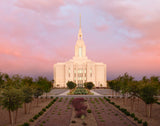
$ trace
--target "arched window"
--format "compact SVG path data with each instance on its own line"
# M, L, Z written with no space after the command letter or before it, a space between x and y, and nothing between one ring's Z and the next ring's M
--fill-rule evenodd
M82 49L83 48L79 47L79 57L82 57Z

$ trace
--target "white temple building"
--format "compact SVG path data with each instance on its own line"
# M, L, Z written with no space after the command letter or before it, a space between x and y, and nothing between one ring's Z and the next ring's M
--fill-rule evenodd
M75 56L67 62L59 63L54 64L54 82L53 86L62 88L63 87L67 87L66 83L69 81L72 81L76 83L77 84L81 84L81 85L86 82L93 82L96 88L97 87L107 87L107 82L106 76L107 78L106 68L106 64L99 62L95 62L88 59L86 55L86 48L85 44L83 40L83 36L81 28L81 16L80 19L80 24L79 28L78 39L75 46Z

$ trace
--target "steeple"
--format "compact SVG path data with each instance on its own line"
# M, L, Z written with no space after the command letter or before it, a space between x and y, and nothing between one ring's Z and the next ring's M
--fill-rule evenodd
M81 14L80 17L80 22L79 27L78 40L84 39L83 38L83 37L81 29Z
M81 27L81 14L80 16L79 29L78 35L78 39L75 46L75 57L78 58L86 58L86 48L85 44L83 40L83 37Z

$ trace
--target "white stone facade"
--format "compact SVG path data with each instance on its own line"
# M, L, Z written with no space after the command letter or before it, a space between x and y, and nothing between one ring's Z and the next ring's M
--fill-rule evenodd
M81 29L81 22L80 25L78 36L78 39L75 46L75 56L70 60L66 62L62 63L58 63L54 64L54 85L52 86L57 87L67 87L66 83L69 81L72 81L76 83L77 84L82 84L86 82L93 82L96 88L97 87L107 87L107 82L106 76L107 78L106 64L102 63L97 63L92 61L87 58L86 53L86 48L85 44L83 40L83 35Z

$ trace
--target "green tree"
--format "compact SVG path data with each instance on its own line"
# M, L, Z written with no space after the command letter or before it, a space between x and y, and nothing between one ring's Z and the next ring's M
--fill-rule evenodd
M14 111L17 111L18 111L18 107L19 108L22 106L23 102L23 95L22 90L14 88L9 88L11 89L4 89L2 94L1 97L0 105L1 105L3 109L7 109L9 113L9 117L11 121L11 125L14 126ZM17 112L16 112L16 116L17 116Z
M32 95L33 95L33 91L32 91L31 87L27 86L25 86L22 88L24 100L24 113L27 114L27 104L31 102L33 100Z
M139 85L138 81L134 81L130 82L130 84L128 86L128 91L131 97L131 110L133 110L134 106L134 104L135 98L139 98L139 91L140 93Z
M134 78L133 77L128 75L128 73L126 73L122 76L121 76L119 80L120 80L121 90L122 96L123 94L123 100L124 98L123 102L125 105L125 101L126 95L128 92L128 86L131 82L132 84L132 82Z
M70 81L67 82L67 86L69 89L73 89L77 86L76 85L74 82Z
M34 96L37 100L37 105L38 107L38 103L39 95L40 97L43 93L43 92L42 88L36 87L35 86L34 93L33 91Z
M0 72L0 90L1 90L4 84L4 79L3 81L4 74Z
M52 87L52 83L45 77L39 76L37 80L36 81L37 85L41 88L42 88L42 89L46 94L46 99L47 97L47 93L51 91Z
M85 88L89 89L90 91L94 86L95 85L91 82L88 82L84 83Z
M156 86L152 85L152 83L149 83L145 84L141 87L140 92L140 98L145 102L146 106L145 109L146 107L146 115L147 117L151 117L152 105L154 103L158 100L157 99L155 96L156 96L158 92L157 93L158 90Z

